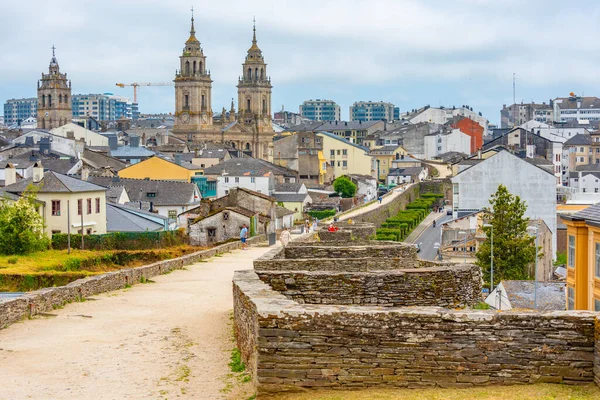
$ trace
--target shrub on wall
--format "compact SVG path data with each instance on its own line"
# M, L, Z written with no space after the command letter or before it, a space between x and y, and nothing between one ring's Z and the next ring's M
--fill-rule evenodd
M380 235L388 236L392 236L395 238L393 239L388 239L390 240L401 241L403 237L402 232L400 229L388 228L378 228L376 231L377 236L382 236Z
M152 232L120 232L98 235L84 235L84 247L88 250L139 250L175 246L187 243L187 240L184 234L180 230L176 231ZM67 249L68 234L54 234L52 238L52 249ZM71 248L76 249L81 249L81 235L75 234L71 234Z
M308 211L307 213L310 217L319 219L320 220L333 216L336 214L336 210L332 209L328 210L318 210Z

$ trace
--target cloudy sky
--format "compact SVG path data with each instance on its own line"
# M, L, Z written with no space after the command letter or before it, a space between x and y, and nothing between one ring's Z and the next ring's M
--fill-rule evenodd
M305 0L301 1L153 0L1 0L0 5L0 100L36 96L36 81L47 68L53 43L61 69L72 80L73 94L110 92L132 97L132 88L116 88L115 82L172 82L184 41L189 37L190 7L194 4L197 36L202 44L213 79L213 110L218 111L237 96L235 87L252 34L252 17L256 15L258 44L263 51L273 85L273 109L297 110L305 99L332 99L342 106L342 118L348 118L348 107L356 100L382 100L394 103L403 111L429 104L433 106L469 105L497 124L501 106L512 102L512 73L517 75L517 101L543 101L570 93L600 96L600 1L513 0ZM147 87L140 89L139 100L141 112L172 112L174 108L174 91L172 87Z

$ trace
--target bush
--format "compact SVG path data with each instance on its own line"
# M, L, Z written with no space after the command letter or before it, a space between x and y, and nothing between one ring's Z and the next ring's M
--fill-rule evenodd
M44 233L44 222L42 216L38 213L37 208L41 206L36 202L36 188L30 185L17 201L12 201L5 199L0 199L0 253L9 255L12 254L24 254L47 249L49 242Z
M396 236L394 235L390 235L378 234L377 236L376 234L375 240L388 241L396 241Z
M377 236L392 236L395 238L393 239L387 239L390 240L401 241L402 239L402 232L400 229L386 228L378 228L376 231Z
M357 186L346 176L341 176L334 180L333 185L334 191L341 194L342 198L353 198L357 190Z
M425 193L420 195L421 198L429 198L440 199L444 197L444 195L439 193Z
M318 210L308 211L307 214L313 218L318 218L316 219L322 220L326 218L334 216L336 214L336 210L332 209L328 210Z

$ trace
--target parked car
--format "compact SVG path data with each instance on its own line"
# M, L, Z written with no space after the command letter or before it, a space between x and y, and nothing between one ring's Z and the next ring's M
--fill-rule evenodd
M421 243L417 243L419 244L414 244L415 247L417 251L417 253L419 253L421 248Z
M453 215L452 209L448 209L450 210L447 210L446 215Z

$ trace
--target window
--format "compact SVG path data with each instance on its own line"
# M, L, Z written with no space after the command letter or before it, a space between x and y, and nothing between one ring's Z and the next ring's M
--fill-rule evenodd
M598 278L600 278L600 243L596 242L595 245L595 276Z
M340 155L341 153L341 151L339 150L337 150L337 155Z
M229 177L224 177L224 181L225 183L229 183Z
M345 149L343 150L342 151L342 155L346 156L347 154L347 150Z
M596 311L600 311L600 300L596 299L594 299L594 310Z
M89 227L86 231L87 236L88 235L91 235L92 233L92 229L90 228Z
M235 183L239 183L239 177L235 177Z
M223 220L228 220L229 218L229 212L223 212Z
M343 161L342 165L344 166L342 167L347 167L347 161ZM385 174L385 169L384 172Z
M171 219L177 219L177 210L168 210L168 218Z
M77 215L82 215L83 209L83 199L78 199L77 204L78 212L77 210Z
M52 200L51 203L51 208L52 216L60 216L60 209L61 207L60 200Z
M255 177L251 177L251 183L255 183Z
M216 237L216 228L209 228L207 229L208 237Z
M156 197L156 193L154 192L148 192L147 195L147 197L151 198Z
M55 234L60 234L61 232L61 230L52 230L52 234L54 235Z
M575 236L571 235L569 235L568 240L568 262L567 264L569 268L575 268Z
M92 214L92 200L93 199L89 198L87 200L87 215Z
M568 310L572 310L574 309L575 297L575 289L572 287L568 287L567 289L567 293L568 303L567 308Z
M335 155L335 150L330 150L330 156L333 158Z

